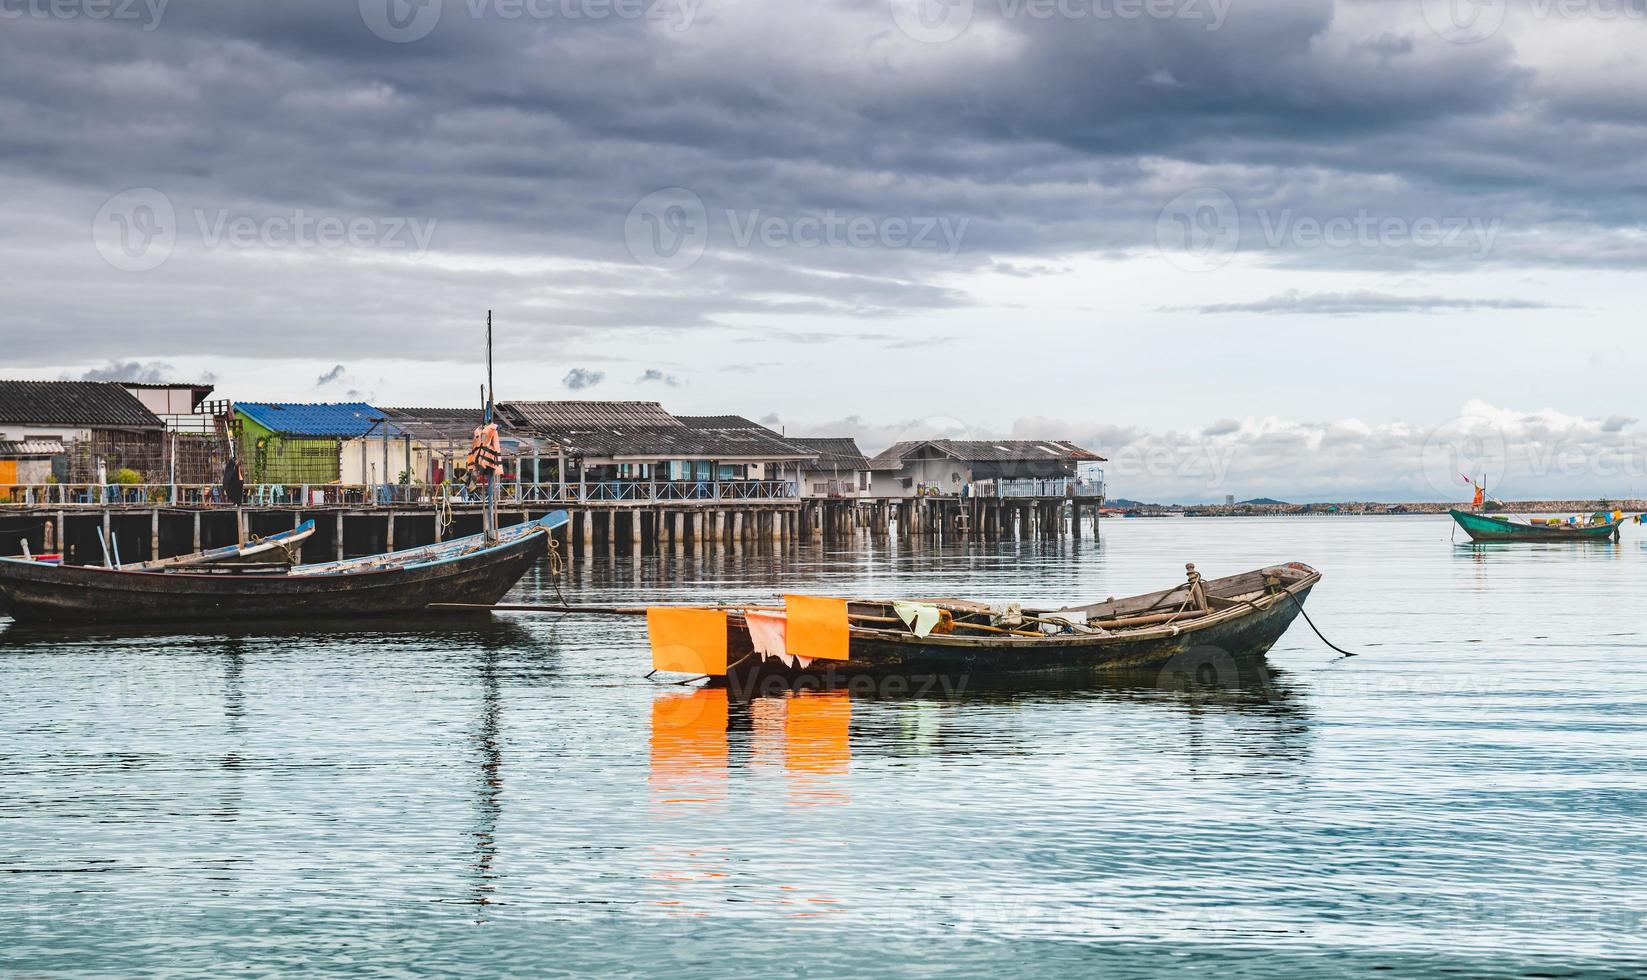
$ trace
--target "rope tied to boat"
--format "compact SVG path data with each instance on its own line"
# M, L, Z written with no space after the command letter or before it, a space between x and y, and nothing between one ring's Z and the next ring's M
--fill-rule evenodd
M550 568L551 583L557 597L563 607L570 605L561 588L561 579L565 565L559 550L559 543L554 536L553 532L549 530L547 556Z
M1292 591L1283 587L1283 583L1278 575L1266 574L1264 578L1264 585L1274 594L1278 593L1284 595L1291 600L1299 613L1317 636L1326 646L1345 657L1358 656L1356 654L1336 645L1326 638L1309 616L1303 605ZM1239 599L1256 610L1261 610L1251 599Z

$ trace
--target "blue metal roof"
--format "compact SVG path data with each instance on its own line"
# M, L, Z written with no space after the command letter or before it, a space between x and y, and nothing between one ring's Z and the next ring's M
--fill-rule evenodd
M374 422L388 417L382 410L365 403L269 403L235 402L235 409L253 421L274 432L293 435L356 438L366 435L369 429L374 437L385 433L396 436L404 434L392 421L385 421L373 428Z

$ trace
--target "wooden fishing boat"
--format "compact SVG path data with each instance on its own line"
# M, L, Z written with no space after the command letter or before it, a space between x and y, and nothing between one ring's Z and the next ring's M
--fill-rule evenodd
M429 546L336 562L273 569L262 565L209 565L141 570L78 566L56 566L20 559L0 559L0 599L18 621L153 621L242 620L301 617L406 615L420 612L435 602L496 603L547 550L551 531L568 523L567 513L559 510L539 520Z
M315 534L315 522L309 519L292 529L261 537L255 537L244 543L212 549L175 557L121 565L121 569L143 571L217 564L268 563L297 565L302 544Z
M783 607L653 607L649 609L573 609L577 611L647 615L655 670L694 673L741 686L774 674L790 679L819 674L837 677L1066 673L1151 668L1203 654L1232 661L1263 656L1289 628L1321 575L1308 565L1293 563L1205 581L1190 564L1185 584L1135 597L1055 609L1036 609L945 599L914 602L787 596Z
M1625 518L1614 515L1603 521L1593 521L1589 523L1559 523L1539 524L1513 519L1504 515L1477 513L1453 509L1448 512L1458 525L1476 542L1524 542L1529 541L1575 543L1616 541L1620 535L1619 528Z

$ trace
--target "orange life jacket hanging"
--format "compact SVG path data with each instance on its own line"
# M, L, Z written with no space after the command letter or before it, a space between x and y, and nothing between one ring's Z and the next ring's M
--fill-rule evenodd
M498 426L493 423L476 429L471 448L467 457L467 467L473 473L497 474L501 472L503 467Z

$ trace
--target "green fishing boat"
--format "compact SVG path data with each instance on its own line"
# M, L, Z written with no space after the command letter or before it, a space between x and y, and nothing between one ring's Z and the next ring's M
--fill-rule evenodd
M1617 514L1606 515L1602 520L1593 519L1588 523L1573 523L1561 522L1535 523L1502 515L1477 513L1453 509L1448 512L1475 542L1516 542L1529 541L1552 542L1604 542L1617 540L1624 518Z

